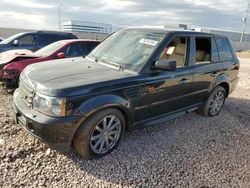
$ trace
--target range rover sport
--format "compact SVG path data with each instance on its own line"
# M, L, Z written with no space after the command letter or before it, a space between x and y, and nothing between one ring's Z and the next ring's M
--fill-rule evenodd
M195 111L205 116L213 116L218 115L222 108L225 100L234 89L238 81L239 62L228 39L223 36L191 31L171 31L160 29L134 28L127 28L119 31L110 36L90 53L87 57L59 60L62 63L53 62L29 65L21 74L19 88L15 91L13 104L16 122L20 124L28 131L51 147L63 152L68 152L71 146L82 156L87 159L99 158L109 153L117 146L126 130L153 125L172 119L189 112Z

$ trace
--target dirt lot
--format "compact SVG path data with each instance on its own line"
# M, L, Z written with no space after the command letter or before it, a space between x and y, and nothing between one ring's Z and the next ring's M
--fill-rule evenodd
M86 161L75 155L73 152L69 155L60 154L55 151L51 151L42 143L28 134L19 126L14 124L12 119L11 100L11 96L1 90L0 95L0 187L26 187L30 186L37 187L86 187L138 187L142 186L149 187L155 186L162 187L250 187L250 60L242 59L240 74L240 81L237 88L227 100L224 108L218 117L206 118L194 113L189 114L161 125L127 133L118 149L111 154L99 160Z

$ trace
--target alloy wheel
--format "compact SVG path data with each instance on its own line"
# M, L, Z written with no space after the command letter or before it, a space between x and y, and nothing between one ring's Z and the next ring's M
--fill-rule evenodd
M105 116L95 127L91 135L90 140L90 144L92 151L96 153L97 154L104 154L106 153L114 147L117 143L121 134L122 129L120 120L114 115L107 115L109 116Z
M223 91L217 91L215 95L213 97L210 104L209 111L210 115L214 116L215 115L219 113L224 103L225 97L225 95Z

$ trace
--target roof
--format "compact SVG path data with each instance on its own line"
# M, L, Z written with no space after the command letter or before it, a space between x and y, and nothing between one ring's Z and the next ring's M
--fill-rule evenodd
M23 32L22 34L34 33L38 33L53 34L60 34L58 35L62 34L63 35L68 34L72 35L70 34L74 35L72 33L68 32L56 31L52 31L41 30L37 31Z
M212 33L202 32L200 32L191 30L187 30L179 29L181 30L175 29L163 28L159 28L143 27L129 27L131 28L126 28L121 30L127 31L131 31L135 30L136 31L151 32L164 34L175 33L180 33L184 34L183 33L195 35L204 35L208 36L206 35L215 36L224 36L222 35Z
M100 40L86 39L68 39L64 40L60 40L68 43L75 42L102 42Z

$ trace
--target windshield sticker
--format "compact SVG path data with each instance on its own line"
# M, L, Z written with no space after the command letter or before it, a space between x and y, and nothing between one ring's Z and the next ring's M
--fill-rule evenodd
M149 45L153 46L157 46L155 45L159 42L154 40L142 38L139 42L140 43Z

